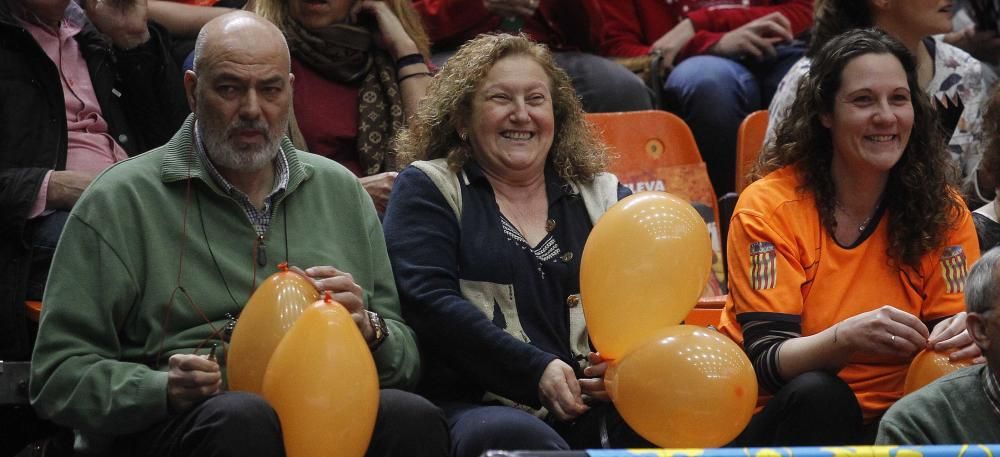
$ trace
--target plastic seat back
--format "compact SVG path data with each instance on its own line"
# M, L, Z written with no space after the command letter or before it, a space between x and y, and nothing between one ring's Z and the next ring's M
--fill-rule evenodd
M749 114L742 122L738 130L736 158L736 169L735 188L737 193L741 192L749 183L747 176L763 147L768 125L768 110L760 110Z

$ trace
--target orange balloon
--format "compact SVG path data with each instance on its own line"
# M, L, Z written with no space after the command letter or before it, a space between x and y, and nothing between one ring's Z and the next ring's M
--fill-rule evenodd
M954 371L971 365L971 360L961 360L953 362L949 360L950 351L946 353L925 349L919 353L912 361L908 370L904 386L904 395L915 391L941 377Z
M590 233L582 255L580 276L581 298L589 334L595 346L606 359L622 358L632 347L647 340L660 329L680 323L696 303L705 286L712 263L711 243L707 227L700 215L686 200L663 192L642 192L623 199L607 211Z
M281 424L286 453L290 457L345 456L364 456L373 432L379 399L379 380L371 352L351 316L341 305L332 301L328 303L320 301L306 309L275 350L264 377L263 395L278 414Z
M732 441L748 424L755 408L758 388L751 362L740 347L725 336L711 329L689 325L678 325L663 330L621 359L611 363L605 375L606 388L619 412L632 429L648 440L663 448L696 448L719 447Z
M267 365L277 345L308 305L319 299L319 293L310 281L298 274L290 271L282 264L280 271L268 277L255 291L248 301L241 314L234 329L227 357L227 379L230 390L246 391L260 394L262 382Z

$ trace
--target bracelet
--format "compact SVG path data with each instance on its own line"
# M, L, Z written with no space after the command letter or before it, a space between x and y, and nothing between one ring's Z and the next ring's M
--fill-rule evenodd
M420 72L416 72L405 75L397 79L397 83L401 83L405 80L412 77L417 76L426 76L430 77L431 73L426 71L422 71Z
M413 53L400 57L396 62L397 71L407 66L425 62L423 55L417 53Z

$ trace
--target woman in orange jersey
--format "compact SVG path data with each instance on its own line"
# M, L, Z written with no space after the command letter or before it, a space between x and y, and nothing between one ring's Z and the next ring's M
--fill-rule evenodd
M917 83L914 60L901 44L878 30L855 30L836 37L824 46L813 61L812 70L799 86L795 105L777 131L776 141L762 154L755 170L760 179L744 190L736 207L729 235L730 298L722 319L722 330L743 344L757 371L763 407L736 442L742 445L807 445L872 443L880 416L901 394L908 363L921 349L958 350L953 357L979 357L979 352L965 330L963 289L966 267L980 257L973 222L950 178L954 175L929 102Z

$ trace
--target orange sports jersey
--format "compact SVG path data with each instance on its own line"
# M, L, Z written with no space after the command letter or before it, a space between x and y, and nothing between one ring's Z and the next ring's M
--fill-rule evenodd
M916 316L925 322L953 315L964 310L964 281L967 269L980 255L974 226L968 210L964 210L957 226L947 234L944 246L924 256L918 272L909 267L894 268L887 255L888 212L884 212L867 238L848 248L839 245L822 225L812 192L799 192L801 181L794 167L784 167L755 182L742 193L736 207L728 237L729 295L721 321L721 330L742 345L743 337L737 318L741 313L769 313L800 316L802 336L816 334L843 320L888 304ZM908 363L872 355L856 355L838 374L855 392L867 422L879 416L901 396ZM770 398L762 396L758 405L763 405Z

